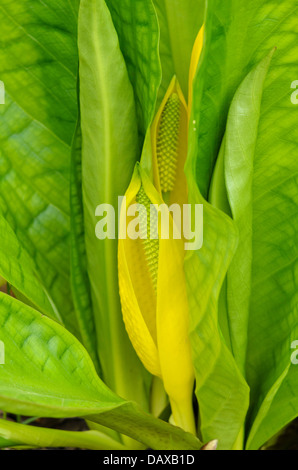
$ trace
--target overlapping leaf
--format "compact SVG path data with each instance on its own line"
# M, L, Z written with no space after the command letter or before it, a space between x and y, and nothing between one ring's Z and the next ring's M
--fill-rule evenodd
M20 293L26 297L37 308L42 312L59 321L62 321L56 307L46 291L42 282L37 276L35 263L20 243L9 225L4 218L0 214L0 235L1 245L0 272L4 279Z
M203 247L199 250L188 254L185 261L185 269L188 288L190 311L190 334L196 377L196 393L199 403L200 422L202 435L204 440L219 439L219 449L231 449L239 435L241 444L241 435L248 406L248 387L239 370L231 353L225 343L218 326L218 300L221 287L228 267L237 245L237 234L231 220L221 212L211 206L204 200L195 186L190 173L188 173L191 203L204 204L204 238Z
M97 344L90 283L88 273L85 240L84 216L82 190L82 138L79 118L73 142L70 170L70 196L71 228L71 275L72 293L78 325L80 330L83 345L85 346L91 357L100 375L102 373L98 356Z
M161 100L164 96L171 80L175 74L182 89L186 101L188 97L188 88L189 72L192 50L197 35L203 23L205 8L205 0L152 0L157 13L160 30L160 42L159 46L162 69L162 81L159 94Z
M227 115L232 98L238 86L253 66L257 63L274 47L278 47L279 53L281 58L284 52L294 57L296 49L295 36L291 34L293 30L297 5L295 0L280 2L276 0L253 0L248 3L242 0L232 0L225 3L219 0L213 0L208 2L206 18L206 27L205 44L203 54L204 58L200 70L200 77L195 86L195 97L201 104L197 117L199 128L197 135L198 148L197 173L197 181L204 197L207 196L214 164L219 150L225 127ZM291 77L285 86L288 91L292 79ZM284 67L289 61L283 60ZM285 75L283 80L287 81Z
M257 138L263 89L273 51L272 51L248 74L238 89L234 97L229 111L225 137L224 151L223 156L225 185L233 219L239 229L239 244L228 272L227 281L227 287L228 322L230 329L231 348L237 363L241 371L245 375L246 356L248 328L248 322L250 306L252 267L252 220L253 216L252 209L252 191L254 167L254 156Z
M196 438L143 412L135 403L125 401L110 391L99 378L89 356L78 340L60 325L5 294L0 294L0 318L1 338L5 345L5 364L0 366L0 408L10 412L27 415L56 417L89 416L89 419L112 428L130 436L153 448L168 449L193 449L200 448L201 444Z
M0 78L5 84L5 105L0 106L0 133L1 139L0 162L0 209L22 245L35 262L39 277L56 305L63 320L69 329L79 335L73 311L70 288L69 273L69 175L70 145L77 115L76 91L76 72L77 64L76 31L78 2L33 2L28 1L16 2L6 0L1 3L0 11L1 35L0 62Z
M297 371L290 361L292 352L291 343L298 338L297 319L298 307L298 280L297 275L298 261L297 238L298 229L297 208L298 161L295 156L298 143L297 124L297 109L290 101L292 77L296 77L298 73L297 60L297 44L291 33L297 17L297 3L293 1L292 9L278 19L275 37L277 49L276 58L269 72L265 90L256 149L253 186L253 252L252 285L250 318L248 336L249 340L247 366L248 378L254 391L252 397L253 415L260 414L259 407L262 401L272 401L271 389L285 377L269 410L261 416L267 423L265 433L260 425L260 435L255 437L259 443L271 437L271 433L278 430L298 415L297 399Z
M297 74L296 56L297 47L293 31L297 10L297 2L255 1L248 3L237 0L225 4L218 2L210 2L207 17L204 56L196 83L195 100L201 104L200 110L196 116L198 130L196 173L198 182L203 194L207 195L214 162L223 136L226 117L232 96L246 72L273 47L278 48L266 79L255 151L250 153L250 160L240 169L252 183L252 199L242 221L238 221L239 231L244 234L250 211L252 223L249 231L252 235L251 262L251 281L247 277L246 286L251 282L251 293L246 292L246 313L249 306L249 319L247 361L247 377L251 390L251 408L247 428L254 427L247 443L253 448L260 445L275 432L297 415L294 389L296 385L295 374L290 366L291 342L297 335L297 249L294 241L297 233L296 215L297 209L297 160L293 157L297 143L297 135L295 123L297 113L290 99L292 81ZM251 129L257 123L253 120L244 127L241 148L235 149L234 165L249 141ZM235 333L241 323L241 318L247 317L240 296L233 308ZM240 116L230 129L232 139L238 139L237 126L245 116L250 100L248 96L247 107L238 110ZM237 264L238 275L247 262L243 243L243 253ZM248 194L243 185L242 198L235 190L234 197L239 205ZM238 183L235 179L226 182L235 188ZM285 408L281 414L277 408L282 402ZM245 357L245 350L240 352L242 364ZM228 282L228 298L233 298ZM234 288L233 297L236 302L237 296Z
M81 124L83 141L82 150L82 164L85 240L94 314L97 332L97 341L100 361L102 366L104 379L111 388L126 398L136 397L136 400L142 402L144 407L148 406L146 387L144 383L147 375L135 353L126 333L122 317L120 305L117 270L117 225L114 234L109 233L109 237L99 241L95 235L95 228L98 220L95 216L96 207L101 204L111 204L117 218L118 197L123 195L130 179L137 156L138 139L133 90L129 80L125 64L110 14L103 0L82 0L80 9L79 34Z
M77 67L76 34L77 28L77 15L79 0L66 1L48 0L33 3L29 0L16 2L9 0L2 0L0 8L1 37L0 60L1 66L0 73L1 79L15 102L30 115L31 119L38 121L47 129L64 142L70 145L77 112L75 89L75 78Z
M45 447L49 448L66 447L76 447L94 450L125 450L125 447L120 443L115 441L102 433L95 431L85 431L81 432L71 431L66 431L57 429L43 428L39 426L30 426L0 419L0 447L24 447L35 448Z
M119 0L107 0L106 3L110 10L119 39L120 45L127 67L130 80L134 89L137 112L137 119L139 130L143 138L152 120L156 103L156 95L161 79L161 71L159 59L159 27L156 14L153 5L152 0Z

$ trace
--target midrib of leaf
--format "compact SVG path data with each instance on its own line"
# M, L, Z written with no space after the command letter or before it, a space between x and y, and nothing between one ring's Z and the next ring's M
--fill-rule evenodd
M119 295L117 268L117 240L109 239L98 241L95 236L94 230L96 222L94 211L99 203L111 204L116 209L118 196L124 193L130 179L137 156L137 127L133 93L110 13L103 0L93 0L89 2L82 0L79 21L80 91L81 106L83 195L85 226L85 241L95 320L99 360L102 366L104 380L111 388L125 398L133 398L146 408L148 404L147 395L147 374L136 355L126 333L122 317ZM134 379L138 375L138 381L134 385ZM110 55L105 52L109 46Z
M117 390L117 381L122 376L121 368L121 364L119 360L119 354L122 354L121 348L119 342L117 323L117 317L119 317L119 305L115 291L115 272L113 272L114 260L115 256L114 249L111 242L104 241L106 247L103 251L105 259L105 265L104 269L107 281L106 286L108 293L106 297L108 303L107 308L108 315L104 316L109 324L108 318L112 318L108 328L111 345L111 364L109 374L113 377L114 389ZM105 176L104 201L108 202L113 201L113 194L111 190L112 184L112 170L111 166L113 159L112 157L113 153L111 139L111 126L113 119L109 111L109 105L105 97L109 95L107 88L106 83L101 74L99 74L98 78L101 87L103 91L101 96L104 97L103 102L103 111L105 123L105 137L104 141L105 147L105 155L109 157L105 159L104 172ZM96 55L98 63L104 68L99 48L96 48ZM96 30L96 24L94 16L93 19L93 30ZM96 37L93 42L96 44Z

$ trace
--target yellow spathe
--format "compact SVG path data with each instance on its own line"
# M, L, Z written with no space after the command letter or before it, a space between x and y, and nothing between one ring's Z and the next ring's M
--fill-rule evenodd
M166 210L169 217L169 238L165 239L161 238L161 226L158 222L158 213L144 214L139 213L139 233L141 238L133 239L128 237L119 239L118 262L120 295L124 322L131 341L140 359L149 372L161 379L170 400L172 411L172 421L177 425L196 435L195 422L192 403L194 375L189 338L189 310L184 270L184 240L173 238L174 221L168 207L175 203L181 207L187 203L187 185L184 170L188 147L188 131L189 109L175 76L171 82L152 125L144 147L144 151L141 163L136 165L134 173L121 209L120 222L120 233L126 233L133 216L129 217L129 208L135 204L142 204L147 210L152 203L158 206L167 203ZM190 72L190 90L192 90L192 81L202 48L203 40L203 30L201 30L195 43ZM158 239L141 239L146 233L150 235L150 225L153 215L158 229Z

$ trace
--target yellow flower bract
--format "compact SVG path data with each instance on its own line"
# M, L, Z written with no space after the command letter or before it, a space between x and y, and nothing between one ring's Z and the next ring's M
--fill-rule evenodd
M184 249L183 240L173 238L173 218L169 213L170 237L164 240L161 236L158 222L158 240L136 238L134 241L128 238L119 239L118 261L119 265L119 283L123 317L129 337L140 359L149 372L162 379L166 391L169 396L175 424L195 434L195 423L192 405L192 397L194 382L194 375L189 338L189 311L184 270ZM122 206L120 220L120 228L126 230L130 218L126 217L128 208L135 203L143 204L147 210L147 215L139 217L140 233L146 232L150 236L150 220L148 213L150 204L162 205L166 202L169 206L173 203L182 205L187 203L187 186L184 171L188 145L188 131L189 111L176 77L174 77L163 100L150 130L149 147L145 145L141 163L136 165L132 180L126 194L126 205ZM193 74L202 48L202 31L195 45L190 73Z

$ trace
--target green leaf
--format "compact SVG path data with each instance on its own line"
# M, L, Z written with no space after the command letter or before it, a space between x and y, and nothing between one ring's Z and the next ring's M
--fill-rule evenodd
M142 138L143 138L154 116L156 101L157 90L160 84L161 78L161 71L159 55L159 27L152 0L106 0L107 5L110 10L112 17L119 39L120 45L126 64L130 80L134 90L137 113L137 121Z
M297 273L298 261L297 236L298 229L297 206L298 161L294 156L298 145L297 122L297 107L290 101L292 77L298 76L298 69L296 57L296 41L292 34L293 28L297 14L297 4L291 1L292 8L287 17L281 18L276 29L275 40L278 48L268 75L265 88L256 148L253 187L253 255L251 305L248 336L247 375L252 388L252 403L250 417L250 426L258 416L259 432L255 426L254 433L255 443L263 443L292 419L298 416L297 389L297 368L290 363L292 341L298 340L297 316L298 294L298 282ZM269 403L273 401L268 411L263 406L264 401ZM272 395L271 390L277 389L280 383L280 389Z
M0 384L1 409L13 410L17 414L23 414L29 416L39 416L37 404L51 417L74 416L75 407L78 416L84 414L89 407L94 411L94 397L99 392L98 398L103 402L102 408L109 407L113 399L106 386L100 384L100 390L92 362L78 341L63 327L9 296L0 294L0 324L1 338L5 347L5 364L0 366L1 386ZM114 403L119 403L116 397Z
M225 184L232 215L239 232L239 240L238 247L228 271L227 284L228 324L230 325L231 349L241 371L245 375L248 321L250 306L252 258L252 220L253 216L252 209L252 194L254 159L263 90L265 80L272 57L273 50L246 77L238 89L234 97L229 111L225 137L225 142L223 158L224 162Z
M2 33L0 53L0 78L5 84L5 105L0 105L0 135L1 140L0 163L0 209L23 247L35 263L38 275L56 306L64 322L70 330L79 335L71 298L69 264L69 175L70 145L77 117L76 83L77 55L76 37L78 1L57 1L31 2L27 0L20 2L5 0L0 6L0 22L2 26Z
M198 33L203 23L205 4L205 0L153 0L158 17L160 29L160 54L163 76L160 92L160 99L162 100L167 90L173 76L176 75L183 92L186 101L188 97L188 88L190 61L194 43Z
M95 329L95 322L93 314L91 291L87 268L87 259L85 243L82 185L82 160L81 162L82 139L79 119L73 142L72 148L70 193L71 223L71 272L72 292L78 324L79 326L83 344L86 348L90 355L96 368L101 376L101 369L97 353L97 345Z
M272 437L279 432L297 416L298 402L296 390L298 386L297 373L297 365L289 365L277 380L268 392L259 409L249 434L246 446L248 450L253 450L258 449ZM295 328L293 336L298 337L298 328Z
M115 441L102 433L95 431L87 431L79 432L45 428L37 426L30 426L0 419L0 447L3 446L7 447L26 446L38 448L43 447L72 447L95 450L125 450L125 447L120 443ZM1 441L3 438L3 443L1 446Z
M295 35L291 40L286 39L293 30L295 20L296 0L281 3L277 0L253 0L248 3L241 0L232 0L226 3L219 0L208 2L205 21L206 29L204 49L198 72L200 78L196 82L194 93L196 99L200 104L200 109L196 116L197 138L197 150L198 154L196 167L197 181L203 196L207 197L213 169L224 133L228 111L233 95L244 78L255 65L275 46L279 49L286 47L287 54L295 57ZM286 88L288 91L291 83L286 83ZM291 82L291 78L283 80Z
M118 40L109 11L103 0L81 0L79 23L80 89L81 121L83 143L82 150L83 201L84 205L85 240L94 314L96 325L99 357L105 382L114 390L125 398L134 398L146 408L148 404L147 393L148 376L136 355L130 342L123 323L119 295L117 261L117 239L109 239L100 240L96 238L95 229L98 219L94 216L98 204L109 204L113 206L117 218L118 197L124 194L130 180L137 155L137 129L133 91L128 76L124 60L120 50ZM117 226L115 236L117 238Z
M251 406L247 421L248 437L247 446L252 449L261 445L298 414L294 391L297 385L293 369L290 365L291 341L297 339L297 245L295 241L297 230L297 159L293 158L297 144L297 111L291 101L291 84L297 75L297 55L296 37L293 33L298 4L294 0L284 3L274 1L252 1L249 5L239 0L233 0L227 4L215 1L210 3L207 11L205 48L195 84L195 98L197 109L195 126L198 130L196 140L196 178L204 196L208 193L209 184L215 161L225 128L230 101L243 77L272 47L278 46L265 83L255 152L249 154L254 160L252 183L252 215L251 290L250 295L246 292L246 307L249 300L249 315L246 369L247 379L251 389ZM251 162L246 167L248 182L251 177ZM242 264L249 268L247 257L243 255ZM234 203L239 196L239 204L244 203L238 194L234 194ZM239 123L243 119L241 110L239 114ZM234 128L231 132L233 139L236 134ZM236 335L236 322L233 327ZM277 407L283 405L283 411Z
M202 437L204 441L219 439L219 449L231 449L243 427L248 405L248 387L238 369L231 353L226 345L218 327L218 310L217 303L220 291L228 265L235 249L235 234L232 224L197 195L196 204L204 203L204 243L203 248L186 259L185 266L189 297L190 311L190 333L196 377L196 395L198 399Z
M0 214L0 238L1 242L0 251L0 272L9 284L15 288L34 304L40 311L61 322L57 309L38 276L35 264L33 260L19 242L10 226Z
M66 417L82 416L123 433L153 448L168 449L198 449L202 445L195 437L184 432L180 429L158 420L143 412L137 404L128 402L117 396L100 380L89 356L78 340L59 324L41 315L36 311L7 295L0 293L0 323L1 339L5 346L5 364L0 366L0 408L9 412L31 416Z
M218 325L218 301L221 288L229 265L237 245L237 231L231 219L222 212L208 204L201 195L194 180L195 148L195 133L191 133L189 142L190 148L186 171L189 188L189 203L194 204L203 204L204 216L204 241L201 249L186 253L185 265L190 311L190 335L196 378L196 394L199 405L199 415L200 429L204 443L218 438L220 449L231 449L239 437L241 446L243 428L249 402L249 389L237 366L235 361L223 338Z
M67 149L64 143L58 152L52 137L39 123L31 120L16 104L11 102L6 92L6 104L0 106L0 131L2 138L0 156L0 211L4 216L21 245L35 263L37 274L54 303L63 321L73 332L77 332L70 291L69 272L69 219L66 213L66 206L69 202L68 176L65 169L63 161L67 155ZM59 193L61 201L57 207L56 200ZM19 280L11 278L12 285L16 284ZM52 190L55 196L51 198ZM50 191L45 195L48 187Z
M17 443L12 440L0 437L0 449L6 449L4 448L14 447L18 445Z
M1 67L0 72L1 78L14 101L18 103L21 108L29 112L32 119L38 121L66 144L71 144L73 129L77 114L75 80L77 68L77 56L76 45L77 15L79 0L47 0L40 2L3 0L0 8L1 40L0 59Z

